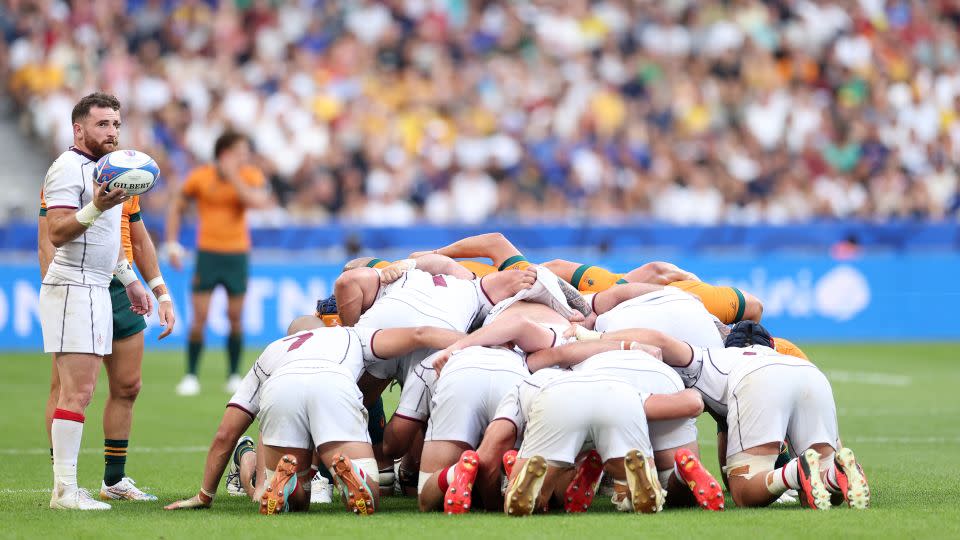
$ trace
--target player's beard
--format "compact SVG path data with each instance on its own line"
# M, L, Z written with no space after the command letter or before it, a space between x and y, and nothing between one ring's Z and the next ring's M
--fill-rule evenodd
M116 138L108 138L101 141L97 141L91 137L85 134L84 137L84 144L91 155L98 159L109 153L115 151L118 147L120 141Z

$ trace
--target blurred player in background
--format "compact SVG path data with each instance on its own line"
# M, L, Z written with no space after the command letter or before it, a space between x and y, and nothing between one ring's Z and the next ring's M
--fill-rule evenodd
M39 298L45 352L53 353L59 387L50 429L55 482L49 506L54 509L109 510L110 505L94 500L77 482L77 464L85 418L84 412L92 397L101 362L112 353L113 333L113 305L108 287L114 275L119 279L133 311L139 315L147 314L152 307L147 294L132 268L121 242L121 205L130 199L122 188L107 192L106 184L98 185L93 177L97 159L119 148L120 102L114 97L100 92L83 97L75 106L71 115L74 145L55 160L45 176L43 191L47 205L43 237L56 249L52 256L45 242L40 243L40 261L45 266ZM117 369L115 358L108 362L112 388L117 374L128 367Z
M171 263L178 270L182 267L183 247L178 243L181 216L189 198L196 202L198 226L196 266L192 286L192 303L193 315L188 336L187 373L175 390L178 394L187 396L199 394L200 385L196 375L204 342L204 333L212 292L219 284L225 288L228 299L227 311L230 327L227 343L229 366L226 392L234 393L240 384L239 365L242 353L242 312L247 283L251 242L246 220L246 209L267 207L271 200L263 173L252 164L251 144L244 134L227 131L214 142L214 163L194 169L186 178L171 202L166 227L166 245Z

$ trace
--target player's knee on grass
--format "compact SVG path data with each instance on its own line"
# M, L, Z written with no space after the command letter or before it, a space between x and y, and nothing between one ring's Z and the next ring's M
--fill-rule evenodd
M777 457L776 453L761 455L757 455L740 452L729 457L723 471L728 476L729 490L736 505L742 507L758 507L767 506L779 497L782 493L773 493L768 487L766 478L768 473L774 470Z
M418 507L421 512L427 512L439 509L442 505L444 495L439 485L439 479L438 475L446 469L441 469L438 471L431 472L420 470L418 476L417 489Z

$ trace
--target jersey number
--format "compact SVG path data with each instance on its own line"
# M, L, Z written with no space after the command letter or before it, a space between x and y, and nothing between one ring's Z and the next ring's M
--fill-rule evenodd
M294 336L290 336L282 341L294 341L289 347L287 351L288 352L295 350L299 348L308 340L314 335L312 332L307 332L302 334Z

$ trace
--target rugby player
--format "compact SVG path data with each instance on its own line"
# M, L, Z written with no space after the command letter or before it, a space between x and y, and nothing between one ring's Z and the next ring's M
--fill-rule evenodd
M104 499L156 500L155 496L145 493L136 486L134 481L125 475L125 468L132 422L133 407L141 386L141 370L144 346L143 330L147 327L143 316L132 311L130 302L120 281L115 276L109 286L113 315L113 334L112 353L103 357L109 383L109 393L104 409L103 421L105 469L100 495ZM157 299L160 325L166 327L157 338L162 340L172 332L175 324L175 316L172 301L160 272L155 249L141 217L138 196L133 196L122 206L121 231L122 244L127 259L135 263ZM42 280L56 251L48 236L46 219L47 207L41 191L41 205L38 223L38 248ZM54 361L51 377L51 388L46 410L46 429L49 437L60 389L59 374Z
M47 210L45 218L46 237L56 249L43 275L39 303L45 352L54 354L59 390L50 426L54 479L50 507L55 509L108 510L110 505L93 499L77 482L77 460L81 444L85 409L90 402L103 358L113 352L113 308L109 286L114 275L120 280L133 312L141 316L152 310L151 302L130 264L121 241L122 204L130 198L123 189L107 190L107 183L97 185L93 177L97 159L118 148L120 127L120 102L114 97L100 92L83 97L72 110L74 145L55 160L47 172L43 187Z
M734 287L718 287L700 281L697 276L670 263L657 261L645 264L625 274L616 274L600 267L556 259L542 264L562 279L584 293L601 292L619 283L647 283L655 285L670 285L686 291L700 298L709 311L727 325L745 319L759 321L762 315L762 304L757 298ZM488 233L463 239L436 250L416 252L410 255L415 258L432 252L454 258L467 258L478 257L489 258L499 270L525 268L531 264L505 236L499 233Z
M685 394L689 402L689 415L678 419L655 421L649 423L651 442L660 483L667 491L667 503L674 507L696 505L709 510L724 510L724 500L721 485L700 463L695 419L703 409L703 403L697 391L687 389L678 375L661 361L659 349L638 345L626 350L612 350L588 356L591 351L572 343L557 348L545 349L530 355L527 359L527 367L534 372L551 366L578 371L604 373L622 378L642 394ZM567 496L568 511L577 511L580 505L584 510L590 501L572 503L585 494L593 494L588 488L597 478L583 479L577 489L569 490ZM651 403L644 405L650 411Z
M186 373L176 389L179 395L197 395L201 387L196 376L204 344L204 332L212 293L217 286L223 286L227 294L227 313L230 329L226 344L228 359L227 393L235 392L240 382L239 371L243 343L242 316L249 269L250 234L246 224L246 209L266 208L272 203L263 173L251 163L250 141L240 133L228 131L217 138L214 148L214 163L196 168L190 173L172 197L166 223L166 250L175 269L181 269L184 249L178 242L181 218L189 199L196 201L198 222L196 263L192 285L192 314L188 339Z
M297 510L305 508L303 490L310 484L301 480L313 472L310 467L314 450L318 452L322 464L329 466L345 487L344 501L348 508L359 513L371 513L380 494L369 486L377 484L377 468L366 430L366 414L355 382L365 366L385 358L401 356L420 348L442 348L458 338L459 334L433 327L377 330L364 328L325 327L320 319L310 315L295 320L287 330L292 334L269 345L244 378L243 382L228 404L208 453L200 490L195 496L169 504L165 509L206 508L212 505L219 481L238 441L259 414L267 414L271 417L261 425L264 448L260 458L268 468L264 475L264 480L253 493L263 513L276 513L277 509ZM325 392L298 386L287 391L294 399L284 401L283 386L272 385L271 397L267 397L267 387L273 374L296 368L298 362L311 363L311 369L350 374L353 379L352 386L339 385L335 394L343 398L348 390L355 391L354 398L325 406L313 402L306 396ZM324 439L325 435L313 429L331 425L349 432L347 439ZM335 424L343 414L356 420L346 428ZM268 405L277 406L272 416ZM303 444L311 440L316 447ZM285 472L277 475L276 467Z
M830 385L823 373L811 362L776 352L769 345L769 337L756 333L749 347L707 348L695 347L655 330L633 329L606 334L605 339L629 339L661 348L664 362L676 369L686 386L699 390L710 413L727 425L736 428L728 430L726 449L721 464L728 477L730 492L738 506L756 507L769 505L789 489L799 490L802 505L812 508L829 509L832 493L842 497L851 508L864 509L869 505L870 493L866 478L851 449L840 446L835 404ZM786 438L799 455L781 467L775 467L781 444Z

